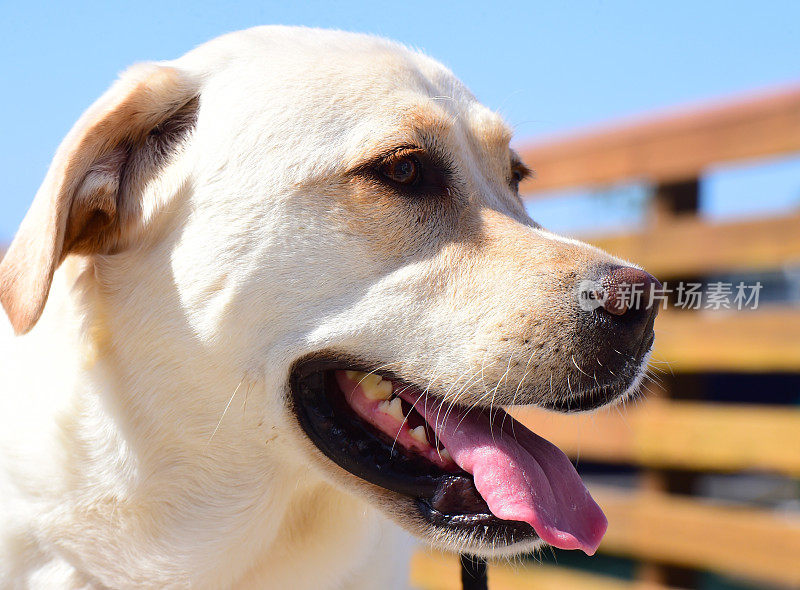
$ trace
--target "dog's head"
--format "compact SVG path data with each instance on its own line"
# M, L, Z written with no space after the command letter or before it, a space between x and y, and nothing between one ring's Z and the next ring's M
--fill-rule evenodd
M305 29L259 28L216 39L174 62L139 66L129 71L81 119L60 148L44 184L0 268L0 298L17 332L28 332L41 316L55 268L71 253L88 257L105 297L116 297L117 312L104 311L105 332L147 335L177 373L188 363L203 386L245 376L261 384L249 395L264 419L247 427L269 429L334 484L363 497L420 537L446 547L478 553L508 553L529 550L540 537L557 546L594 551L606 527L604 518L563 453L507 417L500 406L529 403L560 411L589 410L630 396L641 379L653 339L654 308L625 300L626 287L644 299L658 284L650 275L593 247L548 233L527 216L517 190L528 170L508 144L512 135L500 117L479 103L447 69L423 55L373 37ZM208 397L185 406L210 411Z

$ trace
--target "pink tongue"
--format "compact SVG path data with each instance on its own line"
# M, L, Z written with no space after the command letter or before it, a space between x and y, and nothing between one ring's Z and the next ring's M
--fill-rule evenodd
M606 516L590 495L570 461L558 448L529 430L499 409L492 412L491 419L487 412L473 409L465 413L449 408L440 408L438 403L426 407L426 398L410 392L400 393L425 419L458 465L473 476L476 487L494 515L503 520L523 521L533 526L540 538L551 545L564 549L580 549L590 555L594 554L607 528Z

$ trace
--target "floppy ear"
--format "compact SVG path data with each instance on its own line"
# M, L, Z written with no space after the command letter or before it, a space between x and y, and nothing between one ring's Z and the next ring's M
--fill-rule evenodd
M194 124L197 104L197 85L176 69L156 64L142 64L131 68L99 99L85 112L60 145L43 183L0 265L0 300L17 335L27 333L39 319L47 299L54 272L69 253L111 253L124 247L125 232L136 220L141 209L137 188L162 165L171 148Z

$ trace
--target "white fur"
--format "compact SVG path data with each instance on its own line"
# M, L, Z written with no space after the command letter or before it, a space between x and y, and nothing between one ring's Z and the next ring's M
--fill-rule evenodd
M444 67L426 57L373 37L304 29L263 27L221 37L168 64L198 82L201 103L194 133L157 179L140 188L145 229L134 245L117 254L67 258L57 272L43 316L30 334L17 338L3 325L0 451L0 578L8 588L290 588L294 589L397 588L406 586L410 538L384 516L392 511L325 461L300 431L286 404L289 365L303 354L332 347L412 366L416 372L456 383L485 352L497 320L526 300L524 275L492 288L495 269L481 270L492 256L474 253L455 287L455 301L431 291L432 279L448 276L453 252L440 249L403 258L375 251L368 226L354 232L329 194L309 193L307 179L328 177L369 149L408 137L405 115L417 108L432 109L455 125L445 140L458 156L465 186L471 186L506 229L530 245L531 260L551 248L574 247L530 226L521 208L494 173L508 155L476 144L471 130L501 124ZM516 261L497 262L513 275Z

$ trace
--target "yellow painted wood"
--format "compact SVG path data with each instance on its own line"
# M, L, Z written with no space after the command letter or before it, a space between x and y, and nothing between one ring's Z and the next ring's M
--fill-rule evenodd
M594 487L591 492L609 518L608 531L600 547L600 552L714 571L728 575L742 576L751 580L796 587L800 582L800 517L750 508L717 505L685 497L677 497L659 493L624 491L612 488ZM602 590L641 588L639 584L575 572L565 568L538 565L513 567L502 563L492 563L490 567L490 588L497 590L515 588L547 589L552 588L582 588ZM428 590L458 590L460 572L456 557L430 553L418 553L413 560L411 579L414 586Z
M630 463L659 468L681 468L724 472L751 469L774 472L800 477L800 408L670 401L657 398L651 398L629 406L623 411L617 408L604 409L591 414L575 415L560 414L527 408L514 409L513 414L532 430L551 441L569 455L599 462Z
M513 566L503 562L495 562L489 565L489 590L666 590L663 586L630 582L609 577L584 573L572 569L538 564L532 566L522 565ZM413 587L422 590L461 590L459 561L457 556L430 551L420 551L413 557L411 571L411 582Z
M699 217L676 218L668 223L664 222L630 234L590 237L589 241L613 254L641 265L663 281L672 277L682 277L714 272L773 269L786 265L800 264L800 214L794 213L788 215L723 223L711 223Z
M536 142L518 148L526 164L535 169L535 176L521 185L521 194L535 199L537 193L570 187L611 184L636 179L646 179L652 182L666 182L695 177L712 165L790 153L800 151L800 86L781 91L699 107L676 110L666 114L649 116L630 122L620 122L600 129Z
M697 372L720 371L745 372L800 372L800 307L763 307L755 311L747 310L684 312L679 311L665 312L656 319L655 327L656 337L654 355L655 361L665 361L674 372Z
M609 553L715 571L725 574L743 576L754 580L796 587L800 586L800 517L796 514L773 512L750 508L717 505L686 497L678 497L652 492L629 492L606 488L593 488L592 493L607 515L610 527L600 546L600 552Z

